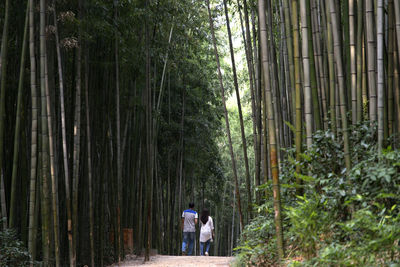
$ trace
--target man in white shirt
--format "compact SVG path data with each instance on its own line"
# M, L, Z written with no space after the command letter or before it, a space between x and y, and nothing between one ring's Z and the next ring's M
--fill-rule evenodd
M197 212L193 210L194 206L194 203L189 203L189 209L183 211L182 216L182 225L183 235L182 250L182 254L185 255L191 256L193 252L193 247L195 239L195 234L196 230L195 225L197 224L198 220L198 216ZM185 250L188 249L187 251Z

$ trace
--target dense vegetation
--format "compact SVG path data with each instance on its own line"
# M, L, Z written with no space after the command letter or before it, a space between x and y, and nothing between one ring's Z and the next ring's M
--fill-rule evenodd
M398 141L400 130L400 2L395 0L273 0L207 0L203 1L151 0L5 0L0 2L1 51L0 64L0 201L1 205L0 262L18 266L40 264L47 266L102 266L122 260L127 253L142 255L148 260L151 248L162 254L179 255L181 242L180 214L190 201L195 202L197 212L207 206L215 220L216 236L211 255L238 255L237 265L299 265L366 266L399 264L400 215L398 206L400 167ZM124 241L128 233L133 233L133 252Z
M286 263L290 266L395 266L399 265L400 214L398 204L399 197L400 161L400 151L391 147L377 154L376 129L367 122L351 128L353 135L351 141L356 144L352 150L354 167L346 174L341 142L335 138L331 131L319 131L314 134L312 147L306 150L299 162L295 162L293 149L288 150L288 159L283 162L281 175L284 225L287 255ZM259 215L247 226L241 237L240 244L237 248L239 257L237 264L249 262L258 266L271 265L276 264L276 243L274 237L274 226L272 212L271 192L266 183L265 203L256 207ZM296 175L294 167L299 164L307 175L302 175L304 195L296 195Z

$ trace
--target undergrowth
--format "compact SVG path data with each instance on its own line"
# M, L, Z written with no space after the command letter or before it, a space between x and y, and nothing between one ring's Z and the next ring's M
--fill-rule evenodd
M22 242L18 240L17 235L14 229L5 229L0 232L0 267L15 267L30 266L31 262L33 264L31 257L26 248Z
M282 213L286 256L284 265L291 266L388 266L393 267L400 266L400 211L398 205L400 193L400 151L389 146L379 154L376 144L375 127L371 127L369 122L364 122L351 128L351 147L352 169L347 171L344 165L343 143L330 131L314 133L312 147L303 153L301 161L295 161L295 148L285 150L287 157L282 163L280 176L282 201ZM258 189L265 191L264 203L255 207L257 215L242 233L236 252L237 258L236 266L271 266L278 265L276 251L271 183L267 183ZM301 165L302 175L295 175L295 167ZM296 188L302 188L304 194L300 196L296 195ZM296 178L301 178L302 184L296 184Z

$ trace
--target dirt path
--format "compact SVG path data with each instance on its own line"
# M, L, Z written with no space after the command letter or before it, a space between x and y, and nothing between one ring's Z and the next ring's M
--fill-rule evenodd
M231 266L230 264L234 261L233 257L199 256L172 256L159 255L155 256L152 256L149 262L143 263L143 257L133 258L134 259L125 260L120 266L129 267L137 266L146 267L227 267ZM111 265L113 266L117 266L119 265Z

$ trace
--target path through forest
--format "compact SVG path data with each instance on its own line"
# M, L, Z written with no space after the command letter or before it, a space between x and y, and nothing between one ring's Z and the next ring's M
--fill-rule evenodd
M149 262L144 263L144 257L139 257L126 260L119 265L119 266L130 267L136 266L149 267L229 267L234 260L234 257L223 257L211 256L207 257L203 256L176 256L159 255L151 257ZM119 264L115 264L111 266L117 266Z

